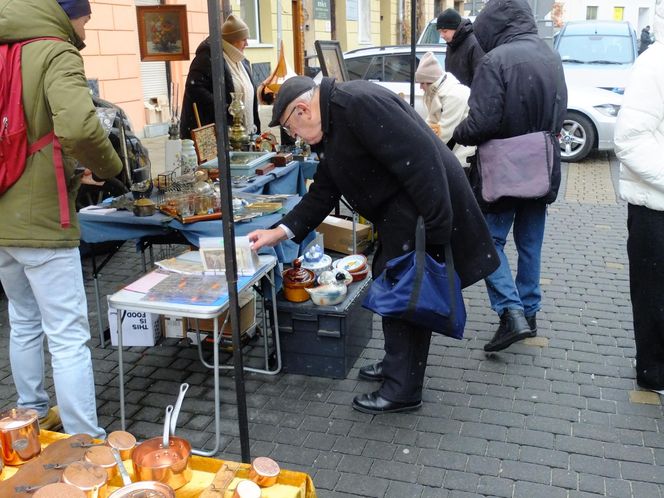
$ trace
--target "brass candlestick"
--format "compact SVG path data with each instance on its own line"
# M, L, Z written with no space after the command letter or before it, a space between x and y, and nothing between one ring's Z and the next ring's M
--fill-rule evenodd
M247 133L244 123L244 112L245 106L242 99L242 92L231 92L232 100L228 108L229 112L233 117L233 123L230 128L229 137L230 144L233 149L239 151L246 145L249 143L249 136Z

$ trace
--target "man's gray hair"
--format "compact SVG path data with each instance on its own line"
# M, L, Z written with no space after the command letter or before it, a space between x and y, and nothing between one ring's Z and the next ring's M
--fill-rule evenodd
M314 87L295 98L291 103L292 106L294 106L301 102L310 103L316 90L319 87L315 86Z

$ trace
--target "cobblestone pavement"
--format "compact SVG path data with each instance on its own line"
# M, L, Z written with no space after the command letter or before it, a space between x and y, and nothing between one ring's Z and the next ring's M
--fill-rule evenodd
M252 456L267 455L285 467L311 473L320 497L579 497L603 496L647 498L664 496L664 441L660 397L635 388L633 361L634 353L626 251L626 205L615 198L616 161L600 154L581 164L565 166L559 201L550 207L543 258L544 310L538 315L539 335L498 354L486 355L482 349L496 327L496 316L490 311L483 284L476 284L465 291L468 313L466 336L461 342L436 336L431 347L422 409L414 413L374 416L354 412L349 405L355 394L372 391L377 384L357 380L357 367L381 357L382 341L379 322L374 320L373 338L346 379L336 380L281 373L274 377L248 373L246 383ZM141 438L159 435L163 406L174 401L180 381L192 384L180 414L180 434L197 446L212 442L212 374L198 362L195 347L183 347L170 340L152 348L130 348L126 354L126 374L128 429ZM117 353L114 348L99 348L89 259L85 260L99 414L108 431L119 428ZM227 372L222 375L222 458L240 458L233 377ZM141 273L140 259L129 243L102 273L102 295L113 292ZM5 301L0 312L0 390L3 408L16 402L8 360L8 327Z

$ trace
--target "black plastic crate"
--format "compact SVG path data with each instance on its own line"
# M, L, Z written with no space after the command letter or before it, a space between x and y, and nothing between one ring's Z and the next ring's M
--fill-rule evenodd
M332 378L345 378L348 372L366 346L372 334L372 312L360 306L370 283L368 278L360 282L353 283L349 286L346 298L343 302L335 306L319 306L310 301L295 303L285 300L280 292L277 298L282 362L284 372Z

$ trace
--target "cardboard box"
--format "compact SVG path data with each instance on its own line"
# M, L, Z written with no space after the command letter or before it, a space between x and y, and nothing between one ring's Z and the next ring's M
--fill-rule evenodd
M163 318L163 329L164 337L169 338L176 338L181 339L186 337L186 320L182 317L168 316L164 315Z
M255 325L256 319L256 306L255 293L251 290L239 294L240 313L240 331L243 333L250 329ZM214 324L212 319L198 319L200 332L214 332ZM231 324L229 320L221 330L222 334L230 337L232 334ZM187 326L188 330L196 331L196 320L191 318L187 318ZM229 311L226 311L219 316L219 320L220 328L223 324Z
M146 119L146 124L168 123L170 119L168 97L164 95L160 96L152 97L147 100L144 103Z
M127 311L124 316L122 325L123 339L123 346L154 346L162 333L161 322L160 315L151 313L141 312ZM118 345L117 322L117 310L109 306L108 315L111 343L114 347Z
M329 215L316 230L324 235L324 244L326 249L346 254L353 254L353 221ZM370 243L371 226L360 223L355 224L356 241L357 247L355 252L362 252Z

